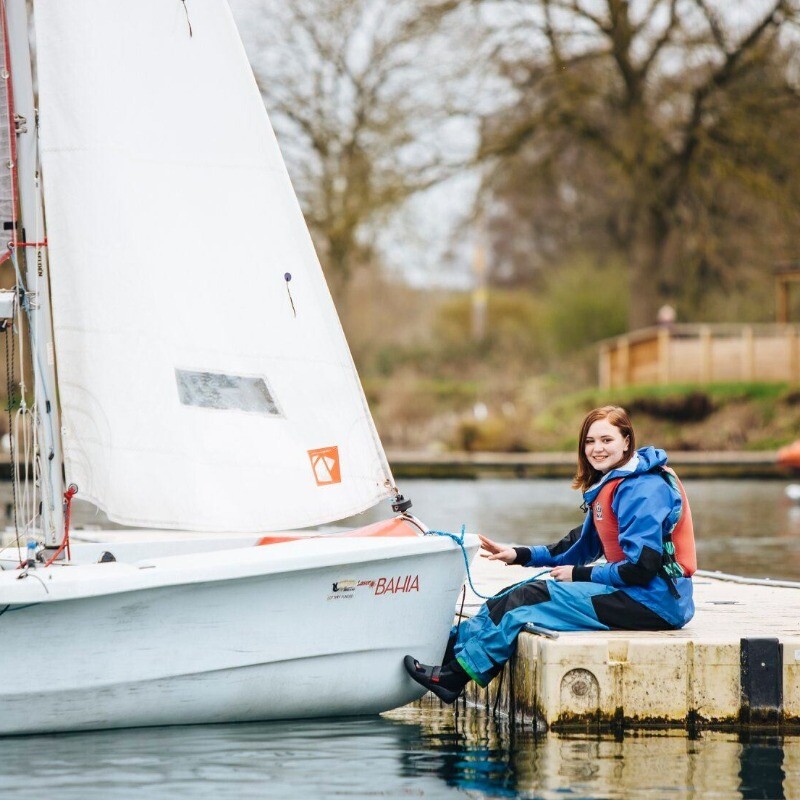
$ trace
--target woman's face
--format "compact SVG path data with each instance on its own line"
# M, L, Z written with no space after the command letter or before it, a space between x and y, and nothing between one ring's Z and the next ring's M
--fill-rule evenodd
M589 462L594 469L604 473L626 461L628 457L629 437L623 436L620 430L613 425L606 419L595 420L589 428L584 444L584 452Z

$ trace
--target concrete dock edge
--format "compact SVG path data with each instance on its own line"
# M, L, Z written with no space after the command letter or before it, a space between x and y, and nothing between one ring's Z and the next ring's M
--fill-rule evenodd
M781 584L702 572L695 577L696 615L686 628L678 631L648 632L624 631L561 633L556 640L524 632L519 636L516 654L486 690L471 682L459 703L506 716L514 724L552 731L635 728L733 729L759 727L789 731L800 731L800 585L784 580ZM502 586L527 577L525 569L476 559L472 575L481 594L492 594ZM464 613L469 616L480 608L480 599L468 592Z

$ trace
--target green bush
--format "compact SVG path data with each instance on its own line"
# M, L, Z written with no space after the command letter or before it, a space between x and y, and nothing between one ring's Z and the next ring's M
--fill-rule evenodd
M558 356L575 352L592 345L601 340L626 332L628 315L626 276L622 265L614 263L599 263L583 256L556 268L548 275L542 295L544 303L543 325L549 339L549 351Z
M527 291L492 290L488 293L484 336L478 340L473 329L473 298L470 292L453 297L441 305L433 323L432 335L433 345L444 362L467 361L484 368L488 365L500 366L513 364L541 362L543 354L542 341L543 335L541 304Z

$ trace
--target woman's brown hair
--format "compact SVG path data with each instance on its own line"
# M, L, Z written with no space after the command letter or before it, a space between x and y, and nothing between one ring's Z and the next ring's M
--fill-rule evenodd
M594 409L588 413L582 424L578 441L578 468L571 487L584 491L600 480L603 474L592 467L585 453L585 443L589 429L594 422L604 419L619 430L623 437L629 437L629 444L623 461L630 457L636 450L635 436L631 421L627 412L624 408L610 405ZM612 468L620 465L616 464Z

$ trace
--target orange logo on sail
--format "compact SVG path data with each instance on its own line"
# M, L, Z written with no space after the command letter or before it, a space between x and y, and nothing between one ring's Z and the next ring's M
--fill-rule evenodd
M320 486L341 483L341 476L338 449L337 445L308 451L309 456L317 485Z

